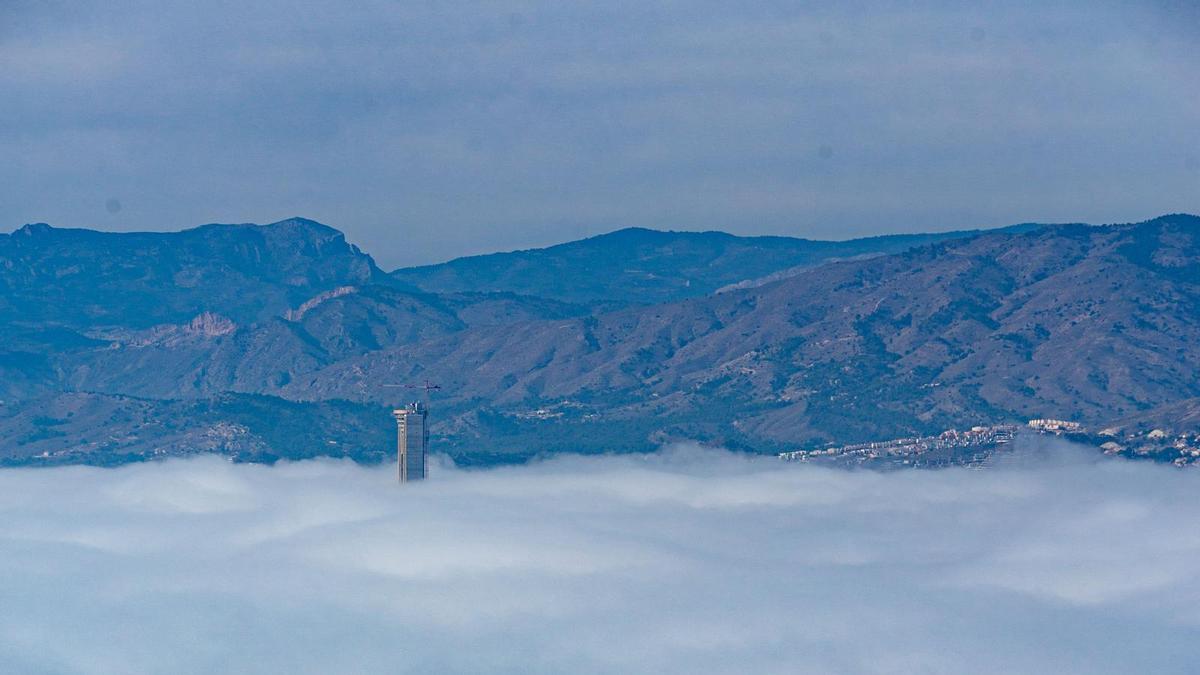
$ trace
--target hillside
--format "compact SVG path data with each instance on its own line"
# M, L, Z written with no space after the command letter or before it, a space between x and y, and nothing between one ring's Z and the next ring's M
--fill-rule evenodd
M558 300L490 288L432 293L379 273L367 257L317 225L292 225L324 242L290 256L267 245L270 226L221 226L226 247L207 256L191 238L216 236L202 228L177 234L186 245L177 253L151 235L112 235L136 243L135 253L87 254L77 251L86 234L14 233L0 250L21 263L6 263L6 343L0 347L0 457L103 463L106 456L135 458L206 449L245 459L335 454L370 460L387 454L374 446L389 432L385 406L396 403L397 391L382 385L433 380L443 386L434 400L436 445L464 463L488 463L565 450L594 452L650 449L669 439L705 440L754 451L873 439L1036 417L1059 417L1101 426L1114 422L1195 425L1194 404L1200 390L1200 217L1176 215L1130 225L1016 227L800 269L779 257L774 270L732 249L758 241L762 259L784 241L728 238L705 288L725 290L660 304L563 302L629 281L611 278L611 264L563 273ZM672 253L642 256L669 280L702 274L693 246L671 267ZM91 293L102 308L81 317L36 303ZM206 296L202 286L174 287L179 273L217 274L207 285L226 290ZM109 304L74 276L96 274L96 288L123 288ZM630 232L638 242L669 233ZM63 238L33 246L20 237ZM662 284L646 294L682 292Z
M377 397L367 379L430 376L447 385L447 405L486 405L497 410L555 407L621 423L653 418L660 429L752 447L877 438L985 422L1049 416L1099 423L1200 395L1200 257L1200 220L1191 216L1170 216L1140 224L1108 227L1056 226L1020 233L995 233L937 244L896 255L827 265L766 286L661 306L631 309L584 319L523 324L503 331L476 331L406 348L403 353L380 351L329 368L309 384L292 387L322 396L352 396L356 386Z
M172 456L218 453L238 461L270 462L284 457L295 459L319 456L348 457L368 463L388 459L393 440L390 415L384 407L340 402L299 403L266 396L227 393L209 399L185 401L144 399L129 396L86 393L63 393L41 398L19 406L0 406L0 437L6 441L0 449L0 466L75 464L116 465L128 462Z
M437 265L400 269L391 273L394 279L432 293L479 291L507 292L612 308L633 304L656 304L707 295L734 284L751 284L774 275L787 276L828 261L894 253L937 241L971 236L979 232L961 232L884 236L841 241L817 241L787 237L740 237L720 232L669 232L629 227L615 232L545 248L461 258Z
M589 308L508 293L462 293L437 296L403 286L380 271L370 257L346 241L342 232L313 221L296 218L267 225L210 225L171 233L106 233L30 224L0 238L0 400L13 402L65 391L99 391L164 398L217 394L228 391L257 392L345 358L378 349L412 343L465 328L587 313Z

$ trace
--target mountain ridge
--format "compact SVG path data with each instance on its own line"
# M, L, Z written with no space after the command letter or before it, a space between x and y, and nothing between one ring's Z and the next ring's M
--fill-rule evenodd
M1191 373L1200 370L1200 299L1200 217L1174 214L1132 224L1021 226L928 241L892 253L873 251L848 260L816 256L818 267L782 268L780 279L753 278L765 255L682 245L681 269L648 293L690 293L670 302L570 302L507 291L430 293L383 273L334 229L307 221L280 221L281 242L292 227L328 246L296 246L280 267L251 275L225 274L238 266L204 258L205 247L164 252L134 238L134 251L96 264L127 287L115 310L97 317L24 317L22 304L79 291L62 271L78 264L73 247L51 250L33 268L46 288L11 283L12 247L0 239L0 325L8 338L0 348L0 412L13 438L36 440L0 448L0 456L101 462L100 447L131 457L158 457L153 440L134 432L162 415L196 414L196 424L173 428L174 453L193 435L199 446L245 459L289 456L269 420L278 415L306 439L358 438L336 453L372 462L386 455L373 445L395 393L378 385L433 379L444 386L435 402L437 444L463 463L517 460L544 452L645 450L672 439L700 440L755 451L937 431L952 426L1059 415L1097 423L1120 419L1155 420L1200 395ZM720 292L678 285L711 259L757 283ZM256 225L188 229L202 241L232 242L234 256L255 260ZM202 267L228 290L199 297L171 283L179 261ZM555 276L567 293L615 282L605 266ZM618 236L660 242L720 240L747 247L753 239L641 230ZM76 405L72 396L89 396L87 414L38 427L39 407ZM642 256L650 265L668 266L675 252L634 247L617 264ZM233 446L211 441L224 422L249 429ZM152 302L167 308L121 321L121 312ZM58 238L55 228L30 227L23 238ZM256 412L247 418L222 401L239 401ZM300 429L305 410L312 410L314 429ZM116 446L95 437L127 438ZM293 277L289 269L317 265Z
M314 221L291 219L266 225L207 225L178 232L114 233L82 229L60 229L46 225L26 226L9 235L0 235L0 292L0 321L23 322L39 321L79 329L111 322L147 326L157 322L181 322L205 311L215 311L242 322L279 313L316 293L349 283L389 283L387 278L370 257L346 241L343 233Z
M632 227L552 246L457 258L443 263L393 270L390 275L408 285L433 293L457 292L469 289L512 292L576 303L599 303L608 309L631 304L654 304L711 293L731 284L756 279L788 269L803 269L837 259L892 253L935 241L971 236L985 231L955 231L939 233L883 235L837 241L828 241L782 236L740 236L716 231L694 232ZM564 288L561 275L572 272L589 274L593 283L588 287L575 283ZM1028 229L1037 225L1014 225L1000 230Z
M469 351L442 344L411 349L398 361L378 352L352 364L356 370L406 378L418 368L464 393L513 405L529 399L539 406L556 398L576 399L595 387L627 391L636 409L655 406L663 420L667 397L686 398L693 387L714 387L716 395L683 406L690 411L708 401L750 396L788 396L797 400L742 420L776 442L831 439L843 424L846 433L900 434L989 421L989 414L1010 420L1039 416L1074 416L1093 421L1163 404L1196 388L1188 373L1200 368L1200 355L1191 350L1186 361L1159 361L1200 341L1190 311L1164 313L1176 322L1157 328L1136 325L1156 320L1154 311L1137 304L1155 293L1187 293L1171 300L1200 314L1196 285L1200 276L1175 278L1175 270L1190 268L1180 251L1195 258L1197 218L1170 216L1135 225L1050 227L1019 234L995 234L935 244L871 261L838 262L761 288L645 308L626 309L571 323L526 324L515 330L476 336ZM1181 233L1190 237L1181 247L1158 246L1158 259L1169 263L1148 280L1127 254ZM1084 334L1055 315L1065 307L1090 309L1107 324ZM853 391L875 391L882 401L861 418L845 413L862 404L843 397ZM1170 369L1149 383L1129 372L1170 363ZM1110 283L1133 285L1134 297L1109 298ZM1056 367L1054 359L1096 371L1073 375ZM438 364L471 364L471 378L454 380L456 369ZM801 393L809 390L832 392L832 405ZM773 361L798 357L808 360L789 371ZM1063 380L1063 386L1040 383L1042 370ZM1105 392L1109 382L1120 384L1129 400ZM1175 336L1148 353L1143 344ZM1013 386L999 384L1017 372L1023 381ZM1095 353L1077 348L1094 340L1100 345ZM955 380L955 388L937 380L940 374ZM872 425L872 416L893 420ZM937 295L925 293L935 283ZM329 393L350 394L336 387Z

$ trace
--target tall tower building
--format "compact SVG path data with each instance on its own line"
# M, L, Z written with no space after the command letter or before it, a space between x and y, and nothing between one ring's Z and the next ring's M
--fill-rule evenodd
M426 475L428 440L428 409L423 403L418 402L393 410L393 415L397 421L397 442L399 481L404 482L424 479Z

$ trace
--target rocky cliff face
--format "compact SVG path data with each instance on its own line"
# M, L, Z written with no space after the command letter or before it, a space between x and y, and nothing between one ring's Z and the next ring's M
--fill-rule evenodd
M342 233L313 221L293 219L267 225L209 225L176 233L111 233L53 228L47 225L26 226L11 235L0 235L0 322L27 325L53 324L79 331L105 325L140 328L166 323L183 323L204 312L213 312L243 323L280 315L317 294L345 284L367 284L387 279L368 256L346 242Z

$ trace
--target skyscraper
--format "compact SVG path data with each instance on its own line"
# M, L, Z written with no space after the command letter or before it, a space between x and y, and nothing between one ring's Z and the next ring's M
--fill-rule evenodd
M426 457L428 446L428 409L423 403L415 402L403 408L393 409L393 415L397 421L397 442L399 482L405 482L424 479L426 474Z

